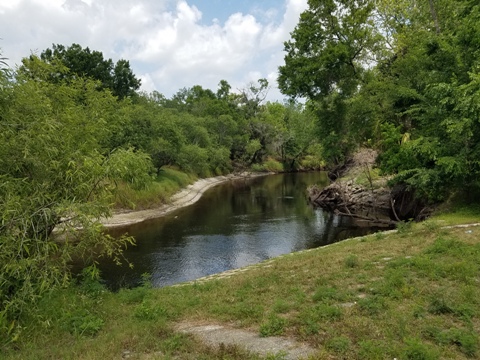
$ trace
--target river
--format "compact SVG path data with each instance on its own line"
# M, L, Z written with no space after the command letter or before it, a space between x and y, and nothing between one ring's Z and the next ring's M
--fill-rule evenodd
M352 219L335 215L320 209L314 209L307 201L306 190L309 185L316 184L326 185L328 181L326 174L321 172L270 175L244 180L237 180L219 185L207 191L198 202L162 217L111 231L114 236L127 232L136 238L137 246L129 247L125 252L126 258L134 265L133 270L126 266L118 266L106 261L100 264L102 277L110 288L129 287L139 285L143 274L149 273L154 287L160 287L197 279L201 277L253 264L284 254L325 245L350 237L364 234L373 230L353 226Z

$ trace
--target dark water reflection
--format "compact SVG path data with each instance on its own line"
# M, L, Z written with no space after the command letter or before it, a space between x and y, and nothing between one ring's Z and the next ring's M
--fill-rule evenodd
M137 245L128 249L124 255L134 264L134 269L108 264L101 264L103 277L111 288L137 285L144 273L151 274L154 286L159 287L196 279L208 275L260 262L266 259L288 253L329 244L352 236L364 234L373 230L352 226L352 219L337 216L319 209L313 209L308 203L306 197L306 188L313 183L327 184L326 173L298 173L273 175L247 180L240 180L220 185L206 192L198 202L161 218L130 226L117 231L122 233L126 231L137 239Z

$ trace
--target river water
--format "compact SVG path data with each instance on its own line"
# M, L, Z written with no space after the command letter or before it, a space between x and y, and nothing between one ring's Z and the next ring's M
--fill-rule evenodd
M335 215L320 209L314 209L307 201L306 190L309 185L316 184L326 185L328 181L325 173L321 172L270 175L244 180L238 180L219 185L207 191L198 202L162 217L115 230L113 235L117 235L126 231L136 238L137 245L129 248L125 252L126 258L134 265L133 269L108 263L99 264L103 278L111 289L135 286L139 284L144 273L150 274L153 286L160 287L192 280L212 274L257 263L270 258L284 254L325 245L353 236L362 235L373 230L353 226L352 219Z

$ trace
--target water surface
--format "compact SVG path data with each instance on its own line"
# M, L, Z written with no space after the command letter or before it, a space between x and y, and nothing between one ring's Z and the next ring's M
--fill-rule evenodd
M315 183L326 185L328 180L324 172L271 175L252 179L231 181L208 190L197 203L171 213L164 217L129 226L115 231L128 233L136 237L137 245L128 249L124 254L134 266L133 270L108 263L100 266L104 278L111 288L138 285L142 274L147 273L151 275L154 286L159 287L196 279L208 275L253 264L284 254L325 245L353 236L364 234L369 229L363 229L353 226L351 219L313 208L307 201L306 190L308 186Z

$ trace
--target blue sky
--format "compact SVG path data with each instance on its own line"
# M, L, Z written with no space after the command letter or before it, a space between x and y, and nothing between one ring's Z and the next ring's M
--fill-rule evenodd
M238 12L245 14L254 14L260 21L264 21L266 13L275 12L276 20L281 20L281 12L285 10L285 2L281 0L266 0L262 1L256 0L193 0L188 2L195 6L203 12L202 23L209 24L215 19L217 19L221 22L225 22L231 14Z
M117 60L121 58L129 60L134 72L142 81L142 89L146 91L156 90L169 97L181 89L198 85L215 90L220 80L227 80L234 90L243 88L251 82L266 77L271 85L268 100L283 100L276 86L278 66L283 64L283 42L289 39L289 35L297 23L301 12L307 8L307 0L267 0L263 1L243 0L0 0L0 49L12 67L20 63L21 59L33 53L37 54L54 44L70 45L76 43L94 50L102 51L105 57Z

